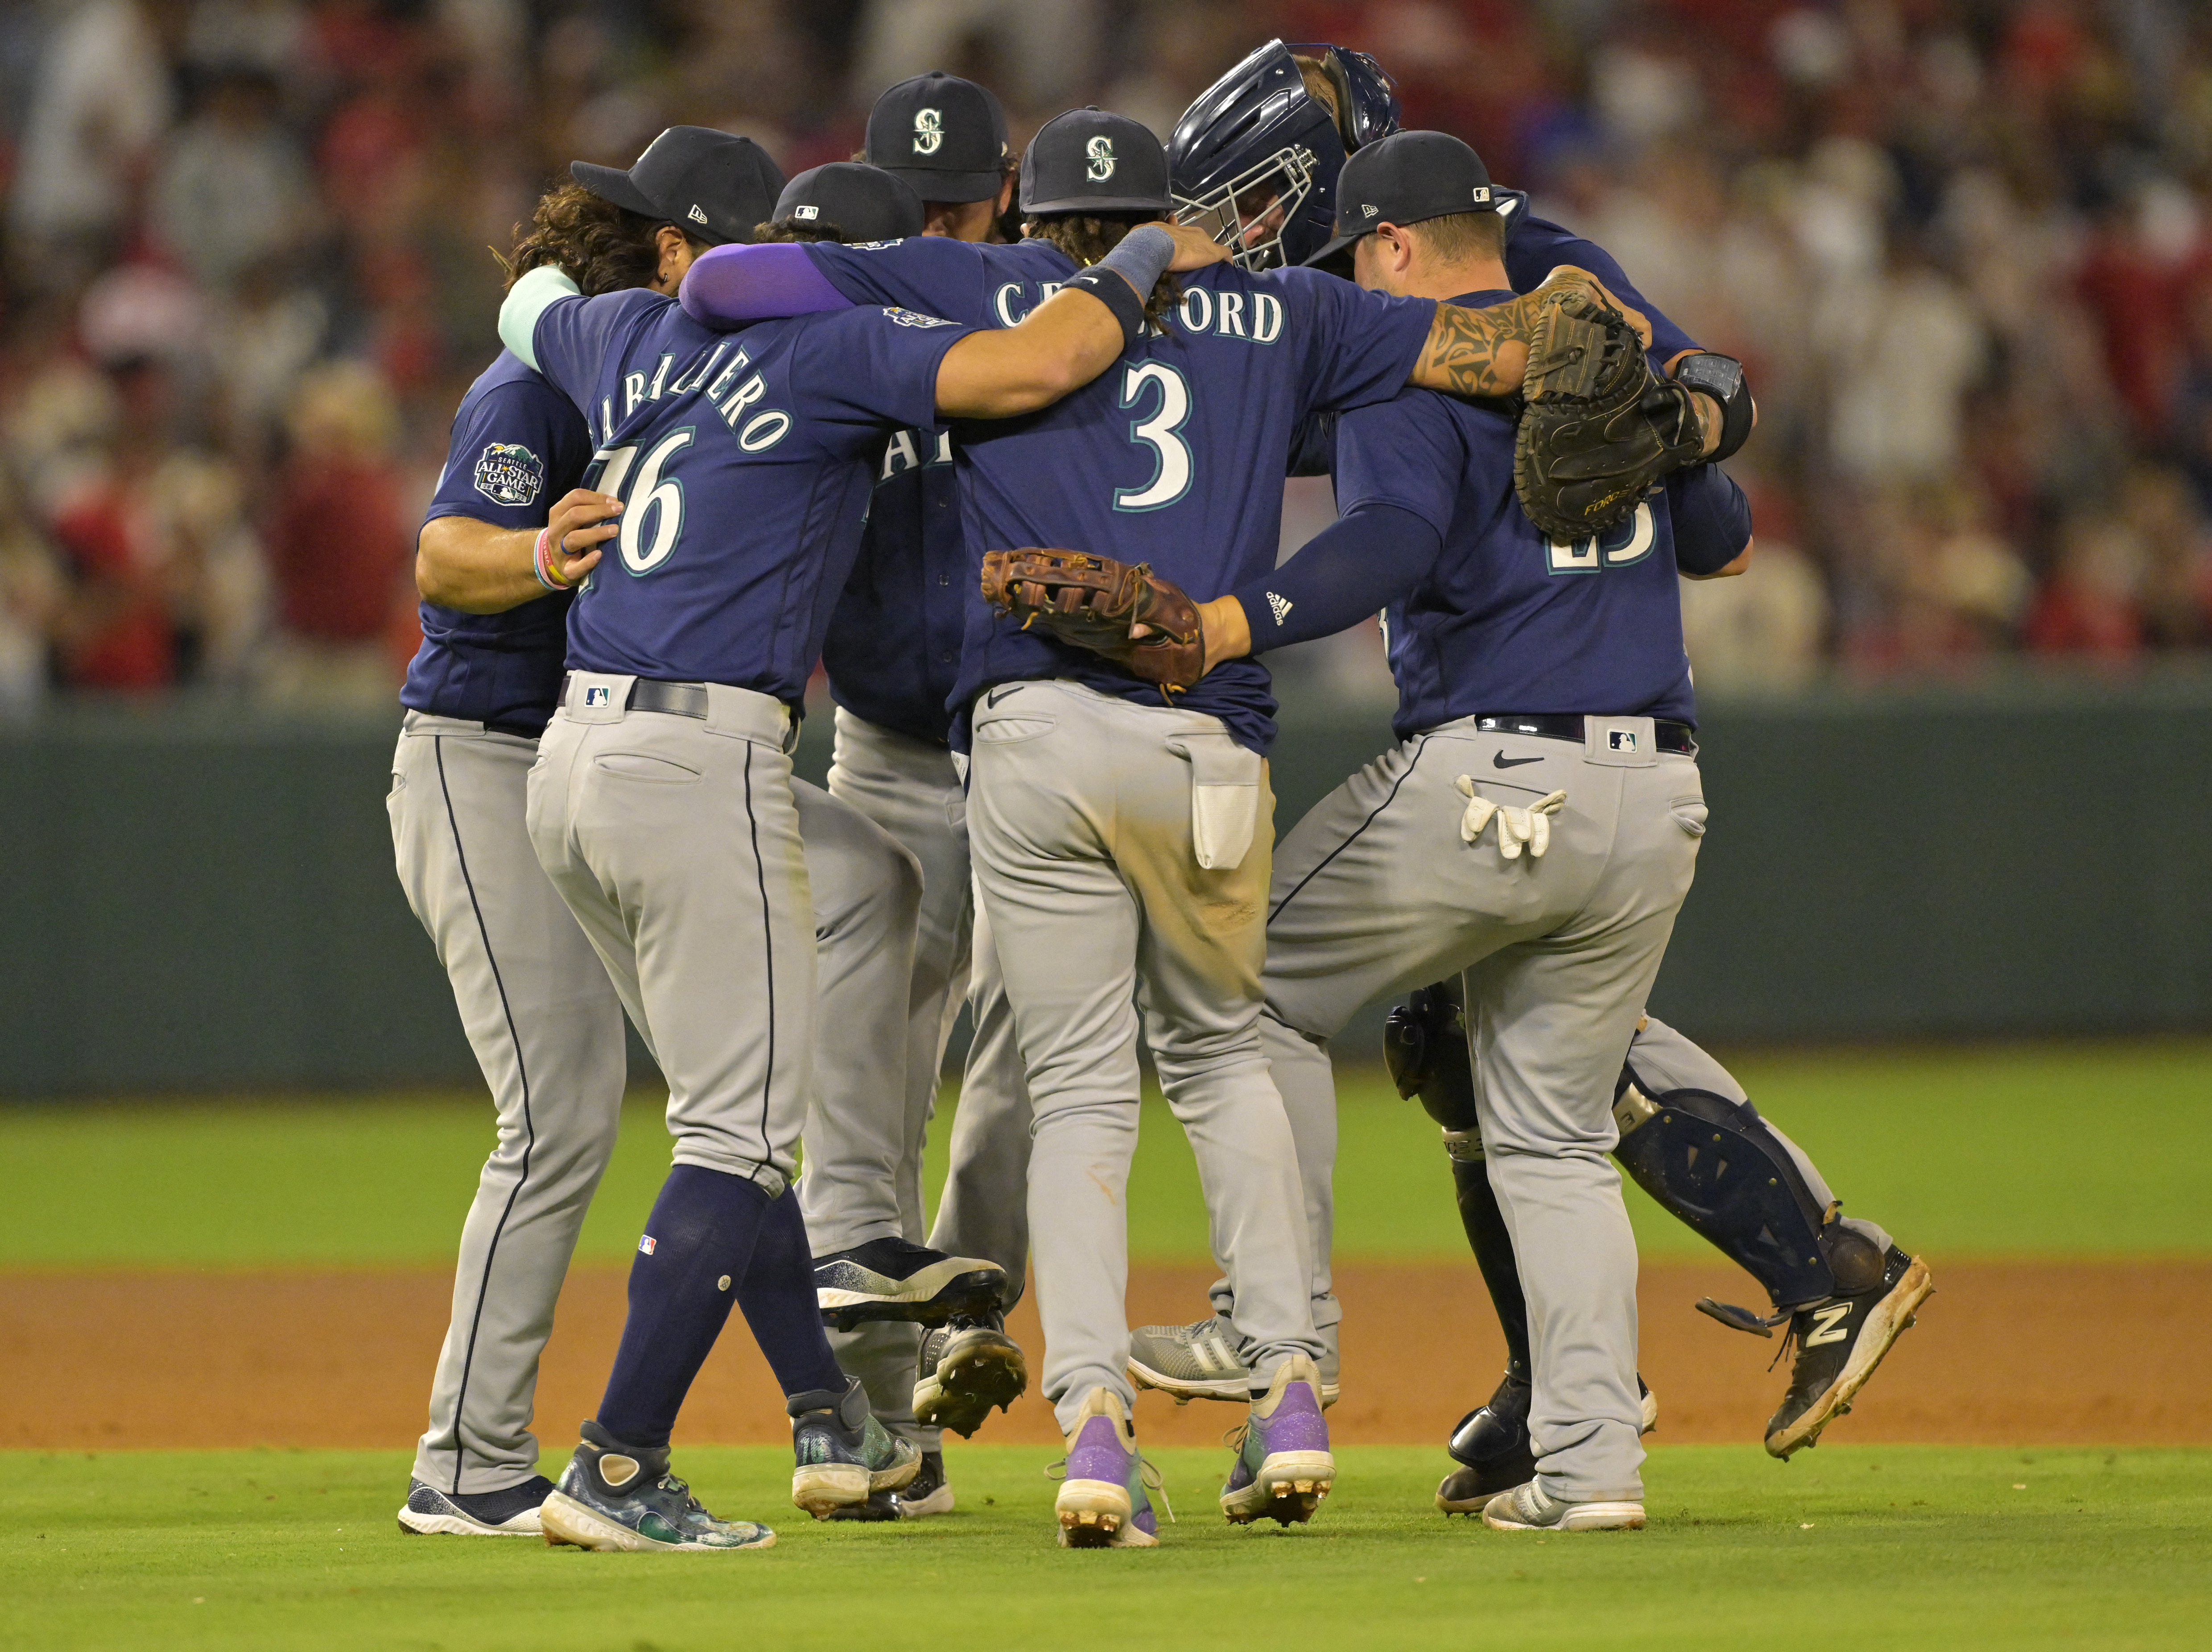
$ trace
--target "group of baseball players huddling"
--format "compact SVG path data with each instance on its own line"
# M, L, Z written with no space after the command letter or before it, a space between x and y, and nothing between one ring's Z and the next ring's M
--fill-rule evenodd
M711 1515L671 1471L671 1435L687 1392L735 1304L788 1399L797 1504L818 1519L915 1519L953 1509L939 1431L971 1434L1030 1380L1004 1318L1036 1266L1045 1393L1067 1441L1055 1526L1065 1546L1152 1546L1159 1530L1132 1421L1136 1388L1248 1406L1219 1503L1230 1521L1310 1520L1330 1490L1340 1312L1329 1272L1336 1104L1328 1043L1364 1003L1409 993L1388 1025L1392 1074L1442 1125L1462 1214L1509 1348L1504 1381L1454 1431L1437 1505L1508 1530L1642 1527L1640 1438L1658 1414L1637 1372L1636 1252L1612 1157L1767 1289L1772 1312L1700 1303L1717 1319L1796 1349L1766 1449L1786 1458L1843 1412L1931 1289L1926 1266L1856 1218L1713 1058L1643 1011L1706 828L1675 580L1741 572L1752 551L1744 496L1718 467L1754 421L1741 366L1695 346L1595 246L1537 217L1455 137L1401 130L1389 78L1364 53L1270 41L1190 107L1167 147L1137 122L1090 108L1048 122L1016 164L992 94L942 73L902 82L874 106L864 155L790 180L746 137L672 127L627 172L577 163L517 240L495 361L465 398L417 554L425 640L409 674L389 805L401 881L438 950L499 1110L500 1139L473 1202L403 1527L632 1550L763 1548L769 1528ZM667 1078L674 1163L640 1239L605 1396L556 1485L536 1473L534 1380L580 1224L613 1146L625 1078L625 1012ZM1273 843L1267 651L1382 611L1401 739ZM1139 1035L1198 1162L1220 1280L1195 1324L1127 1327L1126 1189L1139 1118ZM974 1024L940 1208L926 1225L920 1165L948 1037L963 1003ZM1278 568L1283 477L1333 475L1341 519ZM794 778L789 752L817 660L838 707L827 790Z

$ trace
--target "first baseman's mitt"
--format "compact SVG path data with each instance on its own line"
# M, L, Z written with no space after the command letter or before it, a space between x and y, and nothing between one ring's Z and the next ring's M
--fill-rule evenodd
M1021 613L1024 629L1033 625L1061 640L1107 657L1143 680L1173 688L1188 689L1204 672L1204 644L1198 608L1180 587L1153 574L1149 564L1131 565L1110 558L1057 549L1027 548L988 552L982 560L981 593L997 613ZM1151 634L1133 638L1132 629L1141 623Z
M1590 287L1575 284L1550 295L1540 304L1523 386L1526 405L1516 435L1515 488L1524 512L1553 540L1572 541L1601 532L1626 518L1656 481L1702 458L1703 434L1688 389L1652 373L1638 335L1625 316Z

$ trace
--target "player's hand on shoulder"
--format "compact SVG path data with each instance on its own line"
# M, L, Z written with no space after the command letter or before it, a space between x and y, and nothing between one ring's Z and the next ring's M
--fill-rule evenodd
M1644 348L1650 349L1653 331L1647 316L1623 302L1595 275L1577 266L1564 264L1553 270L1536 290L1538 295L1560 291L1581 291L1622 315L1638 334Z
M1169 266L1170 272L1180 273L1193 271L1215 264L1230 262L1230 250L1195 226L1181 224L1164 224L1176 246L1175 255Z

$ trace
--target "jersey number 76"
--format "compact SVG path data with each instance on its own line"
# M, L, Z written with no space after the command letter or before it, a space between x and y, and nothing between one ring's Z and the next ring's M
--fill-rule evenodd
M586 471L583 485L620 498L623 506L616 546L623 568L634 576L646 575L666 562L675 550L684 526L684 492L679 478L662 474L672 459L694 440L695 428L687 426L665 434L637 461L642 444L629 444L599 451Z

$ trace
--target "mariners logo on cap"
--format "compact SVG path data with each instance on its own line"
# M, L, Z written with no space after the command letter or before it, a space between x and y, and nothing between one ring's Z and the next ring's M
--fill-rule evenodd
M1093 182L1105 182L1112 177L1115 169L1115 160L1111 138L1104 135L1097 135L1088 140L1085 151L1088 160L1085 175Z
M495 443L486 446L474 471L475 489L496 504L507 507L525 507L532 503L541 490L544 479L544 462L527 447L518 445Z
M913 147L914 153L924 155L934 155L940 149L944 137L941 112L937 108L925 108L918 109L915 117Z

